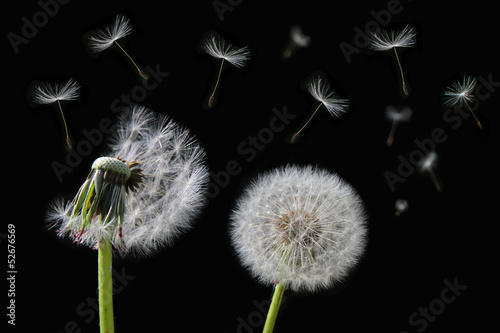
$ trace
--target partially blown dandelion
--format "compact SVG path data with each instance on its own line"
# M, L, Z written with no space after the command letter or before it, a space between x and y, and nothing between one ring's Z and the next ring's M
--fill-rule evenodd
M45 82L34 86L32 93L33 102L37 104L50 104L57 103L64 126L66 139L66 143L69 149L72 149L72 145L66 120L61 105L60 101L68 101L77 100L80 96L80 83L72 79L71 79L64 83L55 83L53 84Z
M101 317L101 332L112 332L113 326L111 283L111 256L112 250L123 256L132 253L138 255L149 255L171 243L180 233L190 228L193 219L200 211L206 201L204 195L209 176L204 160L205 152L188 130L173 122L165 115L159 115L143 107L134 107L133 110L120 117L112 143L109 157L100 157L94 162L87 178L72 201L56 200L49 211L48 220L56 226L60 237L70 237L77 243L86 245L99 251L99 281L100 303L104 307Z
M387 51L392 49L394 51L401 75L403 93L407 96L409 95L408 89L406 85L402 67L397 52L397 48L403 48L414 47L416 43L416 31L411 25L407 25L402 30L396 31L390 30L392 31L383 30L377 31L372 33L369 40L369 48L375 51Z
M236 47L219 35L209 34L203 40L201 46L204 52L216 59L221 59L221 61L215 85L208 101L208 107L210 108L213 106L215 93L218 86L224 62L226 61L238 68L244 68L250 57L250 51L248 47Z
M109 26L104 27L104 29L98 29L91 34L88 38L88 45L91 51L95 53L99 53L115 45L120 49L131 62L139 74L143 79L147 80L148 76L145 72L141 70L132 58L117 41L132 33L132 26L129 19L124 14L118 14L114 23Z
M282 54L283 58L287 59L291 58L297 49L306 47L311 43L311 38L303 33L299 25L293 25L290 30L290 35L289 40Z
M322 288L327 288L346 277L363 253L366 241L366 217L361 199L353 188L334 173L310 166L302 167L290 165L261 175L245 190L231 215L231 239L241 262L259 281L267 285L276 285L275 293L265 326L264 332L271 332L281 297L285 288L297 290L315 291Z
M476 121L479 128L484 129L481 123L471 108L469 103L473 103L475 89L477 85L477 81L475 77L465 75L462 80L462 82L458 81L453 81L449 87L444 91L443 96L443 105L446 107L451 107L455 105L459 105L461 107L466 106L474 117Z
M391 129L388 137L386 142L387 146L392 146L394 139L395 131L397 127L400 122L406 122L410 120L412 115L412 111L410 107L405 107L401 109L398 109L392 106L388 106L386 109L386 118L392 121Z
M330 84L326 77L322 74L313 75L313 76L306 81L306 87L308 91L316 101L320 102L320 103L306 122L291 138L291 143L294 143L298 138L301 133L308 125L312 119L316 114L322 105L325 107L332 117L337 118L342 114L347 112L349 105L349 100L345 99L339 98L335 91L331 89Z

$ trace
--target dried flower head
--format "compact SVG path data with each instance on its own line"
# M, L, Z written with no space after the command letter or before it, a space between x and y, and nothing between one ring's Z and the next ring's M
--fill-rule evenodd
M299 48L303 48L308 46L311 42L311 38L303 33L300 26L296 25L292 25L290 31L290 35L289 40L283 52L283 58L287 59L291 58L296 50Z
M204 162L205 152L188 130L170 120L168 116L155 113L146 108L137 106L130 111L120 116L110 148L109 157L98 158L93 164L90 173L73 200L68 202L61 199L55 201L49 213L49 220L58 227L58 234L62 237L67 237L96 249L102 241L109 240L116 250L124 254L131 252L147 255L168 244L180 234L191 226L192 220L200 211L206 201L204 195L209 176Z
M118 40L123 38L132 33L133 29L131 24L129 18L122 14L118 14L113 24L106 26L102 29L95 30L88 38L87 42L89 47L92 52L97 53L104 51L114 45L118 46L119 48L132 63L138 72L144 79L148 79L148 75L141 70L132 58L123 48L118 42Z
M480 129L484 129L481 123L471 108L469 103L473 103L475 94L475 90L477 85L477 80L475 77L468 75L464 75L461 83L457 80L453 81L450 86L447 87L443 94L443 105L448 108L457 105L461 107L466 106L474 117Z
M322 105L325 107L332 117L337 118L342 114L347 112L349 107L349 100L340 98L331 87L329 81L323 73L318 73L306 80L306 87L308 91L316 101L320 102L320 103L304 125L294 134L291 140L292 143L296 141L301 132L309 123Z
M400 121L401 122L406 122L410 120L412 115L412 111L410 107L396 108L393 106L387 106L385 114L386 114L386 118L392 121L391 129L386 143L388 146L392 146L394 139L395 131Z
M72 144L69 135L68 127L64 115L60 102L61 101L68 101L77 100L80 96L80 83L71 78L66 83L53 83L53 84L45 82L34 86L32 93L33 102L37 104L48 104L57 103L64 126L66 138L66 143L69 149L72 149Z
M366 217L361 200L353 188L334 173L310 166L302 167L290 165L261 175L245 190L231 216L231 234L232 242L243 265L261 282L268 285L278 283L293 289L314 291L320 288L326 288L345 277L357 262L364 250L367 230L365 226Z
M402 68L396 48L403 48L414 47L416 43L416 31L411 25L407 25L401 30L396 31L392 30L386 30L382 29L371 34L368 43L369 49L376 51L387 51L393 49L396 57L400 72L402 81L402 86L404 94L408 96L409 94L405 81Z
M250 58L250 51L248 47L237 47L226 41L224 38L217 34L209 34L203 38L201 45L202 50L214 58L222 60L220 64L216 81L214 88L208 100L208 107L211 108L214 103L214 96L219 83L224 61L226 61L238 68L243 68Z

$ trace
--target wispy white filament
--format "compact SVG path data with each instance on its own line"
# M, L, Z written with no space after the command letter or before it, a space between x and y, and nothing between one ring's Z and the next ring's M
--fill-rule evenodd
M75 81L73 78L64 83L49 83L45 82L35 86L33 90L32 97L34 102L38 104L49 104L54 103L58 101L64 101L75 100L80 97L80 86L79 82Z
M444 91L443 96L443 106L450 107L457 104L462 107L466 102L472 103L474 98L474 92L477 85L477 81L475 77L467 75L465 75L461 82L457 80L452 82L450 86Z
M126 194L124 218L122 224L122 239L118 239L115 219L107 224L94 223L83 235L79 235L78 223L80 218L70 216L75 201L55 200L48 214L48 220L58 227L60 236L68 237L94 248L104 238L110 239L113 244L123 243L125 247L115 248L125 254L132 252L141 255L147 255L169 244L192 225L193 218L197 216L206 202L205 193L209 175L205 162L205 151L188 130L174 122L166 115L156 113L144 107L137 106L119 117L108 155L128 162L137 161L143 177L137 189Z
M331 89L330 84L326 78L322 75L315 75L306 81L306 87L307 89L314 99L323 104L330 114L335 118L339 116L343 113L346 113L349 107L349 100L345 99L339 98L335 91Z
M414 47L416 43L416 31L411 25L407 25L401 30L396 31L392 30L386 30L382 29L378 31L373 32L370 37L369 42L369 48L375 51L385 51L389 50L393 48L406 47Z
M128 35L133 31L132 26L129 19L123 14L119 14L116 18L115 22L109 26L104 27L104 29L99 29L94 32L88 39L88 44L91 50L96 53L101 52L107 49L112 46L115 41L120 39Z
M201 46L204 51L211 56L218 59L223 59L227 61L236 67L243 68L246 64L250 58L250 51L248 47L237 47L226 41L222 36L210 34L202 42Z
M353 188L334 173L310 166L303 167L291 165L260 175L243 193L231 215L231 238L240 260L259 281L265 284L281 283L293 289L315 290L328 287L345 277L363 253L366 241L366 217L361 199Z

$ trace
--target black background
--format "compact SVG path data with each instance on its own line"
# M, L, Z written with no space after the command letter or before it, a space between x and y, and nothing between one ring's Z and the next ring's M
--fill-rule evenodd
M87 140L82 131L99 128L100 119L117 117L110 104L142 83L128 60L114 48L91 58L83 43L85 32L111 23L119 12L127 14L136 30L122 44L142 67L158 68L169 75L139 103L164 114L191 129L206 149L210 170L219 175L233 159L240 170L208 205L192 229L167 250L149 259L115 259L114 268L128 277L122 282L116 279L115 320L116 332L260 332L264 316L256 304L272 298L272 289L258 284L240 265L231 246L228 231L228 216L240 191L257 173L288 163L314 164L337 172L360 192L369 215L369 242L363 259L345 282L312 295L287 291L274 332L359 332L369 330L389 332L450 332L468 326L479 332L495 325L498 308L498 274L494 270L498 259L496 189L498 138L498 87L476 110L486 129L480 132L471 116L455 129L444 119L439 95L447 84L465 72L499 82L496 7L485 1L465 2L441 1L439 6L421 1L401 1L402 11L391 17L388 28L414 24L418 34L418 46L399 53L411 91L408 99L401 95L395 59L388 53L369 54L362 49L348 64L339 46L343 42L354 45L355 30L374 20L370 12L386 9L388 1L352 2L233 2L232 11L225 11L221 21L211 1L193 2L72 1L61 6L15 54L7 34L21 34L24 16L30 21L41 8L35 1L5 11L4 38L4 118L3 146L7 149L2 168L6 197L2 230L3 271L7 271L7 223L16 225L16 326L11 331L64 332L98 332L98 314L86 303L97 297L97 252L57 238L44 221L47 207L56 196L72 197L88 172L91 164L105 149L105 143L98 144L59 182L51 163L65 163L64 137L58 111L50 106L32 107L26 95L32 81L67 81L71 76L82 84L82 99L64 105L74 144ZM435 146L440 158L436 171L444 190L438 194L429 178L413 173L392 192L383 177L386 171L397 173L400 155L406 158L417 148L413 140L430 138L434 128L443 129L447 139ZM348 115L336 120L325 113L316 115L299 144L289 145L285 139L317 105L301 85L313 71L324 71L339 95L353 103ZM204 106L219 63L197 50L202 35L212 28L237 45L251 47L252 59L243 71L230 66L223 73L216 106L208 111ZM238 146L268 127L275 108L296 115L252 160L238 151ZM433 320L411 326L408 318L419 309L438 304L446 281L456 281L468 287ZM384 145L391 126L384 116L387 105L408 106L414 111L412 120L399 126L393 147ZM292 24L298 24L312 40L310 47L299 50L291 60L280 58ZM400 197L408 200L411 208L396 219L393 202ZM8 284L4 283L2 307L7 306Z

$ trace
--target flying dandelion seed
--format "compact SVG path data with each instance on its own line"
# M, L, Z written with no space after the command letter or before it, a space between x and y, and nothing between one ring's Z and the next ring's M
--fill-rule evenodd
M427 173L429 174L434 185L437 191L441 193L442 189L439 181L434 170L436 167L438 159L438 156L436 152L432 151L422 158L422 159L418 164L418 171L421 173Z
M397 48L405 48L414 47L416 43L416 30L410 25L408 25L400 31L394 31L380 30L371 34L369 40L369 49L376 51L384 51L393 50L398 64L402 82L402 88L405 95L408 96L409 94L407 86L405 82L403 71L397 51Z
M77 100L80 96L80 83L72 79L71 79L64 83L53 83L53 84L45 82L34 86L32 93L32 99L35 104L50 104L57 103L58 108L64 125L66 139L66 143L69 149L72 149L72 145L66 120L61 105L60 101L68 101Z
M291 143L294 143L298 138L301 133L308 125L312 119L316 114L322 105L325 107L332 117L337 118L342 114L347 112L349 105L349 100L340 98L337 95L334 90L331 89L330 84L326 77L322 73L314 75L306 81L306 87L308 91L316 101L320 102L320 103L306 122L291 138Z
M208 107L212 109L214 102L214 98L219 82L224 62L226 61L238 68L244 68L244 67L250 58L250 51L248 47L237 47L228 42L222 37L220 35L208 34L202 41L201 47L207 54L216 59L221 59L221 61L216 80L215 86L208 100Z
M155 113L146 108L137 106L130 111L120 116L110 148L110 157L101 157L95 160L87 178L72 201L57 199L50 207L47 219L58 231L59 237L67 237L79 244L83 244L99 251L99 295L101 332L113 332L113 320L111 273L112 250L117 254L123 256L131 254L142 256L148 256L172 243L180 234L190 228L193 220L200 212L206 202L205 196L209 175L205 162L205 152L188 130L170 120L168 116Z
M471 108L469 103L473 103L474 97L474 93L477 85L477 81L475 77L464 75L462 82L457 80L452 82L450 86L446 88L443 94L443 105L448 108L458 104L461 107L466 106L474 117L477 123L478 127L482 130L483 126Z
M289 40L282 54L284 59L290 59L296 51L297 49L306 47L311 43L311 38L305 35L301 30L300 26L296 25L293 25L290 30L290 35Z
M405 199L397 199L395 202L395 216L399 216L402 213L408 210L409 206L409 204L407 200Z
M310 166L301 167L289 165L283 168L276 169L261 175L244 191L230 217L231 221L230 231L232 243L243 266L262 283L275 286L275 294L268 316L264 332L272 331L279 301L285 289L302 290L313 292L323 288L327 288L346 277L363 253L367 237L366 218L362 201L354 189L337 175L328 171Z
M117 41L131 34L133 29L129 19L124 14L118 14L114 23L109 26L104 27L104 29L97 29L89 36L87 42L90 49L93 53L99 53L115 45L120 49L131 62L141 77L145 80L147 80L149 76L143 71L139 67L132 58Z
M398 110L392 106L388 106L386 109L386 118L392 121L391 129L388 137L386 142L387 146L392 146L394 141L395 131L397 127L400 122L406 122L410 120L412 115L412 110L408 106Z

